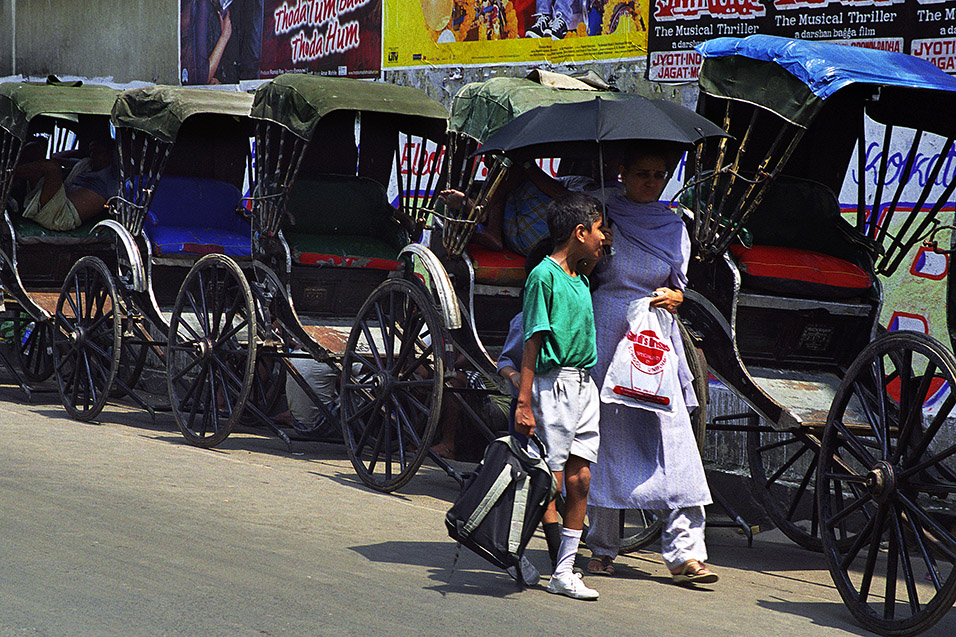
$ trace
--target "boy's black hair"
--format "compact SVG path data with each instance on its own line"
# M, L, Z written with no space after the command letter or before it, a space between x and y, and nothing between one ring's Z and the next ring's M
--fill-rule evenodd
M560 246L566 243L572 236L577 226L582 224L589 230L594 223L602 218L602 212L600 202L589 195L577 192L573 192L549 202L547 223L553 246Z

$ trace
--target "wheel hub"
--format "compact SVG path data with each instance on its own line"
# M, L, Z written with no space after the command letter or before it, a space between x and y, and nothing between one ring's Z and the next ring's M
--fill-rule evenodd
M86 342L87 338L86 330L81 326L77 325L77 327L70 333L69 337L72 342L76 345L81 345Z
M881 461L867 474L865 483L869 492L877 502L885 502L896 490L896 484L895 473L892 465L885 461Z
M196 346L198 351L199 357L203 359L208 359L212 355L213 349L213 345L212 341L208 338L204 338L197 342Z
M392 392L394 381L391 375L383 371L381 372L377 372L372 378L373 389L376 399L382 399Z

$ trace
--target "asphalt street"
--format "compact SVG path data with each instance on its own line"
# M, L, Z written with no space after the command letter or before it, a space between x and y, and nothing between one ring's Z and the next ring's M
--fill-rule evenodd
M446 535L442 519L458 487L438 469L426 466L400 494L386 495L368 490L357 480L342 446L297 442L291 455L278 439L247 432L234 435L217 449L203 450L185 445L170 414L159 413L154 424L145 413L122 405L109 404L95 424L68 420L54 393L36 394L30 404L12 387L0 389L0 635L384 635L407 634L436 635L774 635L863 634L843 605L820 556L799 548L774 531L758 534L749 550L743 536L729 529L709 530L710 565L722 575L719 584L694 591L673 586L656 551L620 557L616 577L588 579L602 593L599 602L580 602L548 594L542 586L522 591L504 574L464 551L455 572L451 570L457 547ZM541 534L533 540L529 557L542 569L548 561ZM956 611L932 630L934 634L956 634Z

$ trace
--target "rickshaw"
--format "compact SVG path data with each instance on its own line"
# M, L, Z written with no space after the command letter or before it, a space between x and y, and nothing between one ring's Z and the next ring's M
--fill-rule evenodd
M884 297L880 279L934 251L947 256L955 182L949 169L956 130L951 114L956 106L956 80L922 60L900 54L766 36L742 38L719 38L703 44L698 111L733 136L699 148L682 200L693 210L696 257L689 273L690 285L679 314L699 334L711 373L751 408L746 413L719 415L708 427L746 432L753 482L771 517L783 532L803 546L823 551L834 582L848 608L866 628L884 634L914 634L930 627L952 607L956 594L956 538L952 527L956 481L953 408L956 403L956 356L928 334L901 330L887 331L878 324ZM855 193L858 202L852 210L840 211L840 192ZM889 160L890 148L903 148L899 161ZM954 305L950 280L949 316Z
M109 201L110 218L99 222L93 230L112 243L115 256L109 265L97 256L87 255L77 261L64 281L56 306L53 352L61 399L70 416L80 420L95 419L110 397L126 396L148 411L154 410L135 388L151 351L161 366L167 359L168 312L182 286L190 282L187 274L198 260L223 264L222 253L249 260L252 230L241 209L241 189L250 165L250 126L248 116L253 96L237 92L163 86L127 90L117 97L111 113L119 154L118 194ZM222 358L253 339L237 327L233 338L209 346ZM248 302L238 317L251 317L251 294L240 286ZM238 325L242 318L232 317L230 321ZM235 374L248 373L239 366Z
M92 135L105 136L109 131L109 114L118 91L105 86L58 83L53 77L46 83L9 82L0 84L0 207L5 212L0 229L0 279L6 299L2 306L2 321L12 324L13 351L20 366L19 374L5 352L0 349L0 360L12 373L20 387L29 395L27 383L36 384L48 379L53 373L51 304L48 297L56 292L74 261L82 255L98 254L109 261L111 252L108 242L90 232L96 220L91 220L72 231L60 232L49 230L22 216L24 201L28 195L26 183L15 179L14 170L32 151L38 159L81 149Z
M286 373L317 407L325 423L338 423L335 405L317 395L292 361L306 358L329 365L339 376L344 332L365 296L401 266L399 252L407 240L403 211L414 211L417 201L410 184L415 182L408 157L411 148L420 148L443 136L448 115L444 107L417 89L348 79L293 74L278 77L257 89L250 114L255 121L255 171L251 189L252 259L242 267L226 256L204 257L190 271L173 308L168 335L167 381L177 423L189 442L206 447L218 444L230 433L240 412L285 436L272 422L263 393L257 401L256 385L267 391L279 374ZM293 423L300 434L315 435L318 423ZM229 351L216 350L223 343L234 343Z
M512 160L498 153L477 157L478 147L515 118L539 106L584 103L599 99L617 101L628 97L608 90L596 90L594 79L573 89L545 85L551 83L566 87L574 82L539 72L545 79L498 78L464 86L453 102L449 134L440 162L434 165L441 178L438 188L451 187L468 194L469 205L459 211L443 208L433 193L419 210L419 222L431 232L403 250L416 257L415 268L387 281L369 297L355 320L346 349L342 391L342 420L344 437L356 471L366 486L389 493L406 485L426 457L457 481L464 478L455 466L428 448L433 444L444 404L455 403L463 415L459 427L472 426L490 440L504 432L493 430L476 408L474 397L510 395L491 355L503 342L511 318L521 309L520 294L525 274L523 256L507 252L492 252L470 243L482 208L494 193ZM652 512L632 511L622 520L622 552L634 551L655 540L661 525ZM693 413L695 433L702 444L706 419L706 368L702 358L690 357L702 406ZM453 383L458 372L478 373L486 389ZM387 394L383 389L398 380L409 388ZM687 351L696 351L690 334L683 330ZM372 378L378 385L357 381L357 373ZM383 333L396 340L389 346L381 346ZM560 157L552 145L542 157ZM596 146L587 149L595 159Z

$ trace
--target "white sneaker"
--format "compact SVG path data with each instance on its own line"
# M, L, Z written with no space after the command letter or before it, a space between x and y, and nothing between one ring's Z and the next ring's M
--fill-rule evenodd
M552 575L547 588L548 592L567 596L571 598L583 600L596 600L600 597L598 591L590 588L585 585L580 574L572 573L561 575Z
M507 568L506 572L514 579L529 587L534 586L540 581L540 573L532 563L522 554L519 561L518 567L512 566ZM518 577L518 570L520 569L521 580Z

